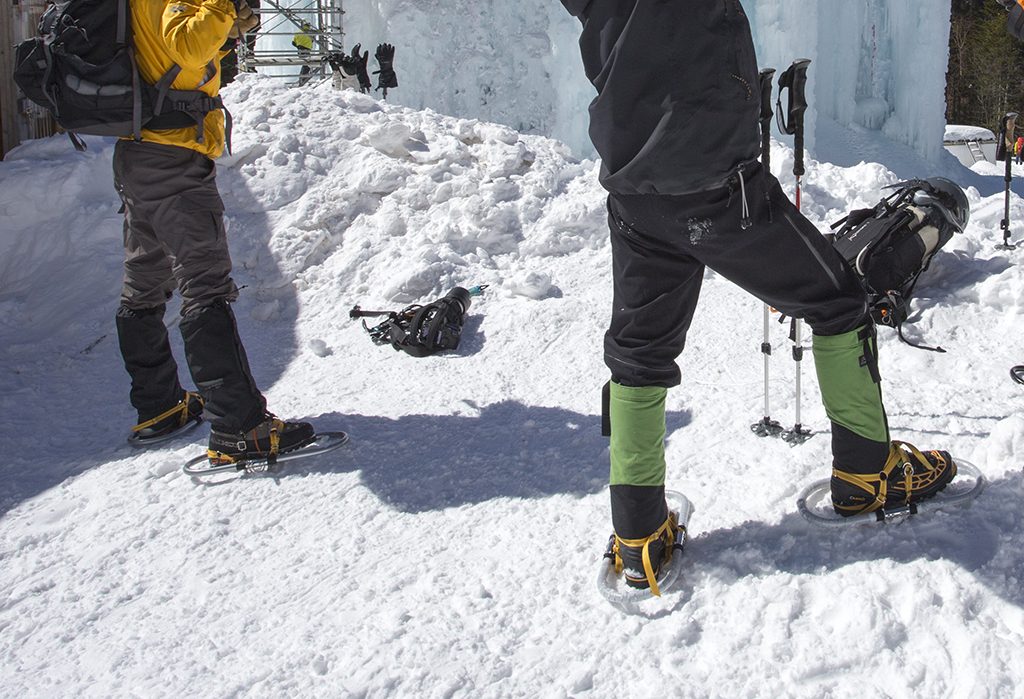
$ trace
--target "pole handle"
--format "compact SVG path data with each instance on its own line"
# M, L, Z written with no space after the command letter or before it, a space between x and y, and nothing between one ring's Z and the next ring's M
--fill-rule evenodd
M808 106L806 97L807 72L811 59L797 59L791 65L779 78L780 94L778 106L779 110L779 124L780 130L789 135L795 135L794 175L799 177L805 174L804 159L804 114ZM784 119L781 104L781 92L788 89L788 105Z
M1013 150L1015 130L1015 121L1019 114L1012 112L1005 114L1001 121L999 134L997 142L996 161L1009 161L1013 155Z
M760 70L761 109L760 116L761 142L761 160L765 171L770 173L770 155L771 121L774 115L771 102L774 78L776 71L773 67Z

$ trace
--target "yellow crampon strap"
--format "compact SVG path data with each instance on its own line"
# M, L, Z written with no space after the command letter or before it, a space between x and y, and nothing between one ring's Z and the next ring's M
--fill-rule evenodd
M277 456L279 449L279 441L280 443L279 431L283 426L283 422L279 420L275 419L272 424L269 434L270 448L268 454L268 458L272 459Z
M207 454L207 458L212 464L221 465L231 463L236 463L236 459L232 456L216 450L208 449Z
M216 465L222 465L230 463L235 463L235 459L232 457L216 450L208 449L207 453L207 457L210 463Z
M660 592L650 558L650 544L662 537L666 537L664 564L669 563L674 552L676 534L679 528L676 521L676 514L670 512L668 518L654 533L643 539L622 539L616 533L613 548L616 574L621 574L624 566L620 553L620 545L630 546L635 548L642 547L642 559L644 570L651 592L655 596L660 596Z
M888 490L888 483L898 469L902 474L905 494L904 505L909 504L913 493L913 478L915 470L911 457L930 471L935 469L920 450L909 443L893 440L891 444L888 458L882 470L877 474L857 474L833 469L833 476L843 481L861 489L874 496L874 501L865 508L859 508L837 505L839 509L864 513L871 513L885 506ZM936 450L931 453L941 462L945 461Z
M198 397L198 394L192 392L186 391L183 400L173 407L153 418L137 425L132 428L132 432L137 432L152 426L172 416L176 413L180 413L179 426L183 426L187 423L189 416L188 406L192 397Z

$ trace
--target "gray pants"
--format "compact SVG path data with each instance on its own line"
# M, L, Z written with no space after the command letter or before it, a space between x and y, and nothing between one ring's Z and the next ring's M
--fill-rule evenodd
M113 163L115 185L125 205L124 241L125 253L122 305L133 310L147 310L165 304L176 286L183 299L181 315L221 300L232 301L237 298L237 289L231 277L231 263L223 222L223 204L215 182L215 164L207 157L188 148L122 140L116 144Z
M237 298L238 290L231 278L231 264L223 221L223 204L216 187L214 161L190 149L143 142L118 141L114 155L114 183L125 205L124 244L125 249L124 284L116 320L121 353L132 381L131 400L141 422L162 413L182 399L183 394L163 319L165 304L176 286L183 297L180 328L191 375L205 402L205 412L214 430L236 435L250 429L264 419L266 402L254 381L229 303Z

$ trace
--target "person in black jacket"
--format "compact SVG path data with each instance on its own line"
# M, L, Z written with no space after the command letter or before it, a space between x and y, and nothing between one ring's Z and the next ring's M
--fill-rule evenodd
M933 496L956 475L956 466L947 451L924 452L891 440L881 397L875 336L865 292L853 272L818 231L788 200L776 179L759 165L759 73L747 17L739 0L562 0L564 7L582 22L580 45L585 71L598 93L590 106L590 136L601 158L600 182L607 190L613 273L613 312L604 343L605 362L611 371L607 410L611 433L611 504L614 562L628 584L658 594L657 580L671 554L677 524L665 501L665 402L667 389L682 382L675 360L682 351L707 266L787 315L806 320L814 332L813 351L823 400L832 426L832 506L842 515L860 514Z

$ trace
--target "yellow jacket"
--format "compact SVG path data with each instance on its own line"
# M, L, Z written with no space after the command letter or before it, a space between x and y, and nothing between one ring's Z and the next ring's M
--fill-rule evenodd
M313 38L308 34L304 32L299 32L295 34L294 33L292 43L294 47L301 49L312 50L313 46Z
M228 0L130 0L133 38L140 76L144 82L153 85L176 63L182 70L170 87L183 90L200 90L212 97L217 96L220 86L220 48L225 42L236 17L233 4ZM219 109L207 114L204 123L204 143L196 142L196 127L153 131L142 129L142 137L145 141L189 148L215 159L221 154L224 146L224 117Z

